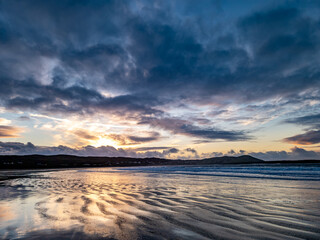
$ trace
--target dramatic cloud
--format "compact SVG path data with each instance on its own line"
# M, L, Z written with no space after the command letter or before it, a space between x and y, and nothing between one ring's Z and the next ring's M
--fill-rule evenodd
M320 114L317 114L313 115L309 115L292 119L287 120L286 122L309 127L309 129L313 129L315 130L310 130L302 134L300 134L286 138L283 140L286 142L303 145L310 145L320 143L320 122L319 124L320 118Z
M233 155L237 153L232 149L227 153L231 155Z
M319 63L318 58L320 37L317 19L308 16L294 6L263 10L239 18L234 24L235 31L226 33L218 28L215 32L215 37L211 38L200 33L201 28L206 27L202 31L212 32L210 25L196 21L204 12L195 10L192 15L180 12L179 8L190 7L188 2L172 5L165 2L157 7L145 0L140 3L125 1L117 2L85 1L81 2L65 1L58 3L54 1L2 1L1 36L2 47L6 49L2 57L2 78L17 90L15 96L10 89L2 93L10 97L7 103L8 107L26 107L37 108L42 105L49 109L79 111L93 105L101 107L116 106L124 107L127 98L105 99L92 88L130 92L131 94L152 92L160 98L184 99L203 102L250 101L270 98L279 95L283 96L298 93L313 86L319 86L319 71L313 69ZM126 109L145 110L146 100L143 105L134 103ZM64 104L63 100L77 102L75 106ZM22 97L25 92L33 93L28 98ZM24 82L28 79L34 79L38 84L34 82ZM8 58L15 60L9 66ZM212 5L211 11L218 6Z
M95 90L89 89L79 86L75 86L64 88L60 88L54 85L48 86L44 86L32 80L21 81L4 79L1 83L7 86L6 91L0 92L1 100L6 107L10 109L39 110L48 113L53 113L57 112L66 113L91 113L98 111L110 112L116 114L124 114L137 113L147 115L161 112L150 107L155 104L154 100L144 96L122 95L114 97L105 97Z
M76 135L81 138L89 140L97 140L98 138L99 137L95 136L84 130L77 130L73 133Z
M180 134L192 137L204 138L206 139L221 140L232 141L247 140L251 138L245 133L240 131L229 131L221 130L210 127L205 128L194 125L189 121L176 118L145 118L138 124L148 124L156 128L168 130L175 134Z
M141 134L144 134L139 136L128 135L122 134L123 135L117 134L113 134L105 135L109 138L115 141L120 145L133 145L142 143L151 142L159 139L160 138L160 134L157 132L146 132Z
M24 155L32 153L37 154L51 155L58 154L68 154L82 156L98 156L121 157L142 157L140 158L149 157L167 158L182 159L189 159L178 148L163 147L130 148L125 149L121 148L117 149L111 146L94 147L89 145L78 148L73 148L61 145L53 147L37 146L31 143L24 144L19 142L0 142L0 154L7 155L17 154L18 155ZM288 151L278 151L256 152L246 152L246 154L268 161L273 160L290 160L313 159L320 159L320 152L314 151L309 151L302 148L295 147ZM191 148L188 148L184 150L195 155L191 158L199 159L215 157L220 157L225 155L232 156L239 156L244 154L243 150L238 151L230 150L226 155L221 152L214 152L197 154L197 151Z
M202 153L199 157L199 158L203 158L220 157L225 155L229 156L240 156L246 154L250 155L257 158L267 161L288 160L320 160L320 151L311 151L301 148L297 147L293 147L288 151L277 151L255 152L247 152L243 150L236 151L231 149L225 154L221 152Z
M14 138L19 137L19 133L21 132L21 129L13 126L10 126L0 125L0 138Z
M152 132L147 134L150 135L145 137L137 136L128 136L128 140L129 139L132 141L140 143L143 142L149 142L154 141L158 139L159 139L160 135L160 134L156 132Z
M202 153L198 158L209 158L213 157L230 156L240 156L246 154L250 155L257 158L267 161L288 160L320 160L320 151L312 151L297 147L293 147L288 151L276 151L254 152L249 152L242 150L237 151L230 149L225 155L221 152Z
M10 155L15 154L20 155L31 154L29 153L38 154L50 155L59 154L68 154L82 156L98 156L121 157L153 157L164 158L175 157L172 155L179 153L179 150L175 148L165 147L160 148L140 149L125 149L119 148L117 149L111 146L106 146L96 147L88 145L80 148L73 148L61 145L56 147L36 146L30 142L26 144L21 143L17 142L0 142L0 154L6 155Z
M19 124L28 129L28 138L36 138L45 125L50 125L48 119L36 119L33 126L29 115L36 114L63 119L86 119L94 131L86 131L84 127L56 128L50 132L51 141L48 145L70 144L61 140L67 133L78 139L79 148L105 137L122 146L138 144L144 147L158 146L171 146L186 149L180 144L186 142L211 146L220 141L249 143L260 140L262 129L271 121L283 122L284 118L289 119L285 124L294 123L299 127L308 127L305 134L288 137L285 142L305 144L317 143L317 133L320 129L319 122L319 113L313 110L320 108L320 17L320 7L315 1L301 3L281 0L274 4L245 2L243 9L222 1L202 1L195 7L194 1L159 1L137 0L104 1L96 0L66 1L44 0L0 1L0 109L1 117L20 120ZM13 129L2 129L0 137L18 136ZM161 142L165 137L173 142L167 145ZM103 125L101 132L94 124ZM35 140L23 139L23 143ZM37 150L29 147L30 152ZM2 123L6 126L12 123ZM215 154L220 154L219 148Z
M320 114L316 114L314 115L309 115L301 117L290 119L285 122L290 123L291 123L299 125L308 126L315 128L319 128L320 130Z
M184 150L193 154L197 154L197 151L195 149L191 148L187 148Z
M254 152L248 153L251 155L258 158L266 160L297 160L316 159L320 160L320 152L313 151L309 151L302 148L295 147L290 150L292 151L276 151L258 152Z
M284 139L286 142L303 145L308 145L320 143L320 130L318 131L309 131L303 134L301 134L290 137Z
M142 147L140 148L134 148L133 150L138 152L143 151L158 150L167 150L171 148L169 147Z

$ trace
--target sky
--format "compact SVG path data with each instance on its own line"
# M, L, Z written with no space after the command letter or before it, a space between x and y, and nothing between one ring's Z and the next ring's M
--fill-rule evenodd
M320 1L245 1L141 0L66 0L62 1L50 0L0 0L0 154L71 154L85 156L155 157L181 159L196 159L227 155L232 156L247 154L266 160L307 159L320 159Z

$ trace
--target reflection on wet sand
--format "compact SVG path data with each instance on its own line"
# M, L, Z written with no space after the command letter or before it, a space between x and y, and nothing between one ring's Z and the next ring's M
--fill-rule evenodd
M15 215L10 206L11 205L8 205L4 203L0 205L0 221L8 221L15 218Z
M1 188L11 194L5 195L0 193L0 239L7 239L156 239L259 239L263 238L274 239L319 239L320 235L320 189L316 181L293 181L272 179L219 177L214 176L183 174L177 172L149 171L146 167L143 173L134 169L123 171L99 169L62 171L35 174L30 178L10 180ZM20 190L23 194L19 195Z

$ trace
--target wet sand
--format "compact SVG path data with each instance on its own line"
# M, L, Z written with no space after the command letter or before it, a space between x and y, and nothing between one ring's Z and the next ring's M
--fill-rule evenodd
M311 165L302 167L292 166L281 167L259 166L254 167L242 166L231 166L203 167L181 166L123 168L77 169L61 171L28 173L28 178L7 179L0 187L0 239L320 239L320 165Z

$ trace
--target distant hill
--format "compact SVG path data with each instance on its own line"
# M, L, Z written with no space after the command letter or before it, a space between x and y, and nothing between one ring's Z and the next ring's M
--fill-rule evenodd
M26 155L22 156L18 155L0 155L0 169L31 169L54 168L67 168L90 167L109 167L132 166L140 166L163 165L200 165L223 164L239 164L262 163L265 161L247 155L236 157L230 157L228 156L211 158L200 160L175 160L155 158L137 158L115 157L84 157L69 155Z
M138 158L116 157L85 157L69 155L26 155L22 156L18 155L0 155L0 169L25 169L70 168L93 167L111 167L134 166L170 165L203 165L226 164L258 164L262 163L269 164L286 164L293 163L297 164L306 163L318 163L319 161L312 160L304 161L265 161L253 157L249 155L245 155L237 157L227 156L202 159L203 160L175 160L155 158Z
M260 163L264 163L264 161L260 159L253 157L249 155L241 155L243 156L235 157L228 156L209 158L201 160L204 164L241 164Z

